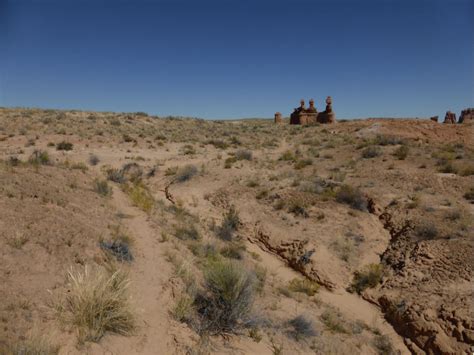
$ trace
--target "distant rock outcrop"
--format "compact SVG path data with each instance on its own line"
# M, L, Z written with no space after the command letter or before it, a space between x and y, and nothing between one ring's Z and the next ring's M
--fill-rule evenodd
M274 123L281 123L283 122L282 115L280 112L276 112L274 116Z
M434 117L430 117L430 120L435 122L439 122L438 121L439 116L432 116Z
M463 123L474 122L474 108L469 108L462 110L458 123Z
M305 108L305 101L303 100L300 101L300 106L294 110L290 117L290 124L308 125L318 123L335 123L336 119L335 114L332 109L332 99L329 95L326 100L326 110L322 112L318 113L316 108L314 104L314 100L312 98L309 102L309 108Z

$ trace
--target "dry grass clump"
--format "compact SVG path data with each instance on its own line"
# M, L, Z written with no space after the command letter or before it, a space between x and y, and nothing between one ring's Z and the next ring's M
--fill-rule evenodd
M348 204L353 208L362 211L367 211L367 200L362 192L358 189L354 187L348 185L344 185L336 192L336 201L342 203Z
M147 213L151 212L155 204L155 200L149 190L141 183L136 183L124 186L124 190L130 198L133 204L139 208Z
M177 226L176 225L174 234L178 239L183 240L200 240L201 236L198 229L193 225L180 225L182 226Z
M47 338L43 336L35 335L27 338L11 346L4 350L0 347L0 353L6 355L55 355L59 353L60 346L54 344Z
M340 313L330 308L326 310L321 314L320 318L328 330L329 330L336 333L344 333L346 334L350 332L345 323L346 323L344 319Z
M394 349L390 339L387 335L377 335L373 341L373 345L377 350L378 354L383 355L394 355L399 354L397 353L399 352Z
M304 293L309 296L313 296L318 292L319 288L319 284L311 280L307 279L308 278L303 279L293 278L289 283L288 288L290 291Z
M368 288L372 288L378 285L381 281L385 273L384 268L382 264L368 264L361 270L355 272L352 284L350 289L359 293L363 291Z
M96 155L95 154L91 154L89 157L88 161L90 165L95 166L100 162L100 158Z
M238 160L248 160L248 161L252 160L253 155L251 151L243 149L240 149L235 152L235 158Z
M294 167L296 170L300 170L304 168L313 164L313 163L312 159L307 158L305 159L301 159L296 161L294 165Z
M70 271L68 275L69 289L58 308L61 317L64 321L77 329L79 342L90 341L97 342L108 332L124 335L129 335L135 327L134 317L127 296L129 281L125 272L120 270L110 272L102 268L92 269L86 267L82 271Z
M468 191L464 193L463 197L467 200L472 201L470 202L474 202L474 187L471 187Z

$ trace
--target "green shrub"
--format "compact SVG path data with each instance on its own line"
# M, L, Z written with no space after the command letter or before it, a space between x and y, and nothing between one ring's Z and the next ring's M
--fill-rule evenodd
M351 289L359 293L363 291L368 288L372 288L378 285L381 281L384 275L384 268L382 264L368 264L361 270L355 272L352 284Z
M223 260L209 264L204 273L205 282L204 284L205 292L196 298L196 305L198 312L202 320L202 329L207 332L218 334L236 332L238 328L249 324L249 316L253 305L255 290L254 283L254 277L237 262Z
M152 195L146 187L141 183L137 183L129 185L127 183L124 187L124 190L130 198L135 206L148 213L150 213L153 208L155 204L155 201Z

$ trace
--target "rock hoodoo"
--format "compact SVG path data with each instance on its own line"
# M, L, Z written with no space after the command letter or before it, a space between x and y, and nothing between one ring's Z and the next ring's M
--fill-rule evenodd
M450 111L447 111L445 117L443 124L444 123L455 124L456 122L456 114Z
M276 112L274 116L274 123L281 123L283 122L282 115L280 112Z
M305 101L302 99L298 108L295 108L293 112L290 117L290 124L294 124L307 125L318 123L335 123L336 121L335 114L332 109L332 99L329 95L326 100L326 110L322 112L318 113L316 108L314 104L314 100L312 98L309 102L309 108L305 108Z
M458 123L465 123L474 122L474 108L469 108L462 110Z

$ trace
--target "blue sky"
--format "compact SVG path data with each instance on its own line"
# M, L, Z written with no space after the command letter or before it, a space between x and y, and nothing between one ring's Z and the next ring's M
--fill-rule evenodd
M334 109L338 117L405 117L443 115L448 109L459 113L462 108L474 107L474 1L470 0L344 0L322 1L178 0L170 1L0 0L0 106L18 106L113 111L143 111L160 115L180 115L210 118L269 117L278 110L287 116L301 99L315 98L317 109L323 110L326 95L332 95Z

